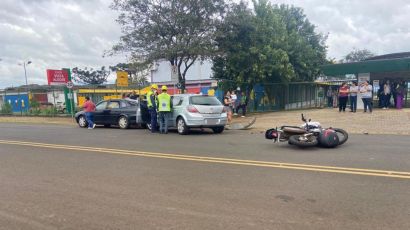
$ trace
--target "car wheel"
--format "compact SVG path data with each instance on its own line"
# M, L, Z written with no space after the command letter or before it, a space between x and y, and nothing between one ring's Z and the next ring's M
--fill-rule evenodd
M88 126L85 116L81 115L80 117L79 115L78 122L79 126L83 128L86 128Z
M179 119L178 117L177 124L177 128L178 132L180 135L184 135L188 133L189 129L186 125L186 124L183 118L181 116Z
M212 129L214 133L219 134L223 132L224 130L224 126L220 126L222 127L213 127Z
M123 116L121 116L118 120L118 126L122 129L127 129L129 127L129 123L127 117Z

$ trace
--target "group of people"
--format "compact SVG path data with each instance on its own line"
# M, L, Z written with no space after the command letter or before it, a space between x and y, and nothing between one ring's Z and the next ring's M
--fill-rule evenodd
M360 93L363 102L364 108L364 112L368 112L372 113L373 108L372 101L372 94L373 88L369 81L365 81L358 86L357 82L354 82L350 85L344 82L338 89L337 93L333 92L332 88L330 86L327 92L328 104L329 107L332 107L334 103L336 98L338 102L339 112L346 112L347 103L350 99L350 112L356 113L357 109L357 98ZM337 95L337 98L334 97Z
M235 91L227 91L224 98L223 103L225 107L226 112L227 110L228 123L230 123L232 119L232 115L238 115L238 114L241 108L242 109L242 113L241 117L245 117L246 115L246 109L248 101L248 99L245 93L246 92L241 92L241 94L238 98Z
M372 112L373 108L372 96L373 88L369 81L365 81L359 85L355 82L353 82L349 85L345 82L339 87L337 91L333 91L331 87L329 87L327 93L328 103L328 107L338 107L340 112L345 112L348 100L350 103L350 112L356 112L357 108L357 98L359 94L362 99L364 107L364 112ZM389 81L384 82L381 86L377 93L379 100L379 107L384 109L388 109L391 105L391 99L393 96L394 105L397 109L401 109L403 105L404 101L403 101L405 94L405 87L404 82L391 84Z
M389 80L387 80L387 81L383 83L379 90L378 89L377 95L379 99L379 107L385 109L387 109L391 107L392 103L391 102L392 97L393 99L393 103L395 108L400 109L402 109L404 96L405 96L405 82L395 82L391 84Z

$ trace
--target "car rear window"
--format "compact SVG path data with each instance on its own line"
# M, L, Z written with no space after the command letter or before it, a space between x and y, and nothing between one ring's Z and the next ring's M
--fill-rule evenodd
M221 105L221 103L216 97L208 96L192 96L190 99L190 104L195 105Z

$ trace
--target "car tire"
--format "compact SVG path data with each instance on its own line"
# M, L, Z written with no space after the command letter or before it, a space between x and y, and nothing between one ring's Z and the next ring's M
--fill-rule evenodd
M123 116L121 116L118 120L118 125L120 128L121 129L128 129L129 125L129 122L127 117Z
M177 124L177 130L180 135L184 135L188 134L189 130L189 129L186 124L183 118L181 116L179 119L178 117Z
M78 124L81 128L85 128L89 125L88 124L84 115L82 115L78 117Z
M219 126L221 127L213 127L212 129L215 134L219 134L223 132L224 130L224 126Z

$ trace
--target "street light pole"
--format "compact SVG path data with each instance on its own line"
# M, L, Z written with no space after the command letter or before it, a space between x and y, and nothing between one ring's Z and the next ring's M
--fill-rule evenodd
M26 65L28 65L32 63L31 61L26 62L28 63L24 62L23 64L25 75L26 90L28 90L28 83L27 76Z

